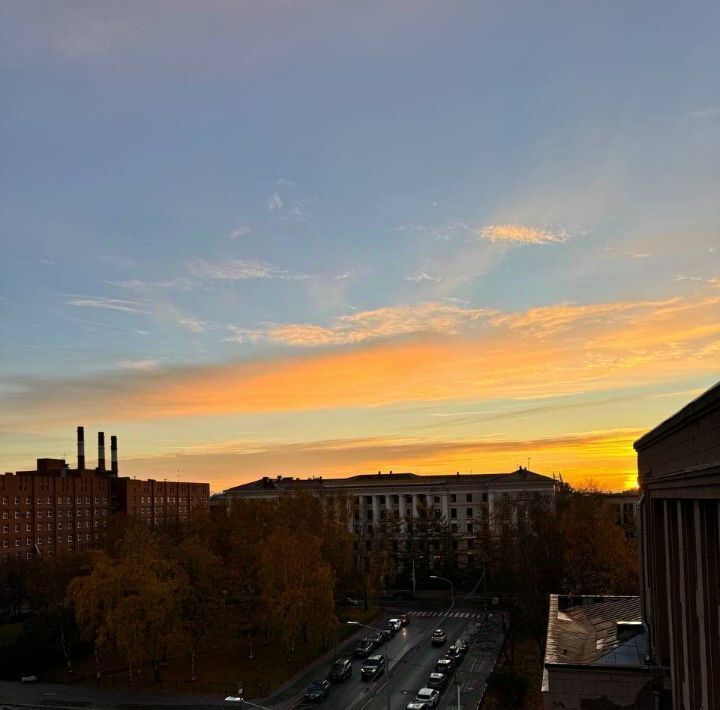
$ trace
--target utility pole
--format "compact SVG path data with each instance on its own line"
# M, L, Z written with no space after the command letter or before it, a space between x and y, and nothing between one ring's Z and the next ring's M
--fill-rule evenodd
M411 576L412 584L412 588L413 598L415 597L416 593L416 578L415 571L414 556L412 559L412 572Z

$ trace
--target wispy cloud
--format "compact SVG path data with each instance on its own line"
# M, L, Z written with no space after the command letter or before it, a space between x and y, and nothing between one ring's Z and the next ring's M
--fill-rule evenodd
M434 282L439 282L442 280L438 277L435 277L425 272L416 271L406 276L405 275L404 280L417 283L425 281Z
M148 313L147 305L139 301L101 297L72 296L65 301L66 305L77 307L95 308L137 313Z
M198 281L182 277L177 277L169 279L152 281L135 279L131 280L108 281L107 284L121 288L141 293L150 292L158 290L165 290L188 291L198 287L199 285Z
M245 225L241 225L230 231L229 238L233 239L237 239L242 238L248 235L251 231L249 227Z
M269 210L272 211L281 210L284 206L284 202L282 198L278 192L274 191L268 198L266 203Z
M468 326L492 315L494 310L462 308L442 303L426 303L415 306L400 306L388 307L346 315L337 318L328 326L307 323L293 324L267 324L252 332L252 340L262 339L296 346L343 345L361 343L365 341L424 333L437 332L451 335L463 332ZM248 331L243 331L240 343L248 340Z
M483 226L478 231L479 237L495 242L513 242L525 244L544 244L566 242L570 235L563 229L554 229L535 227L512 223L500 223Z
M185 328L195 333L203 333L218 327L216 323L212 321L200 319L194 316L188 316L179 318L178 323Z
M139 360L123 360L118 362L117 365L120 369L143 371L149 371L156 370L161 365L162 361L159 359L141 359Z
M188 263L188 269L193 276L203 279L225 280L270 279L300 280L310 278L305 274L276 267L263 262L237 259L232 259L221 261L211 261L199 259Z

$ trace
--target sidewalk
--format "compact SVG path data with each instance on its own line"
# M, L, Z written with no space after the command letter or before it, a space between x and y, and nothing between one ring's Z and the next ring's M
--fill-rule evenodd
M458 710L458 699L457 688L460 687L460 710L477 710L484 694L488 678L493 670L504 641L504 635L500 618L495 614L481 627L467 654L455 676L452 683L440 704L438 710Z

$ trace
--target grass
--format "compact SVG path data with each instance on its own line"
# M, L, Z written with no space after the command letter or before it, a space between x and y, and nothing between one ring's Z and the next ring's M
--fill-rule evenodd
M234 693L241 680L246 697L261 697L268 694L318 657L334 647L332 641L323 648L316 644L300 644L291 660L279 640L273 638L268 642L261 636L250 637L241 631L229 614L202 642L196 662L196 682L190 682L191 670L190 649L186 641L178 639L171 645L166 662L161 669L161 683L155 684L150 666L143 668L135 683L135 687L152 688L160 692ZM88 653L73 659L75 680L94 685L110 687L129 687L129 682L126 664L117 653L106 653L103 660L104 671L102 679L95 679L95 664L93 655ZM337 646L358 630L344 623L348 619L368 623L377 616L377 610L364 611L352 609L339 612L340 623L336 629ZM65 666L57 666L43 675L43 680L50 682L67 682Z

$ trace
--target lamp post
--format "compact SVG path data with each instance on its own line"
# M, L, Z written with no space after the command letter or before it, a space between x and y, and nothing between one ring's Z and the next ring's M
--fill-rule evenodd
M452 581L446 578L435 575L431 575L429 579L435 579L447 582L450 586L451 590L451 606L454 606L454 586Z
M387 644L388 639L387 636L383 630L373 626L366 625L356 621L346 621L348 625L358 626L374 630L378 632L382 633L384 642L386 663L386 667L388 675L385 683L386 693L386 706L387 710L391 710L389 679L389 658Z

